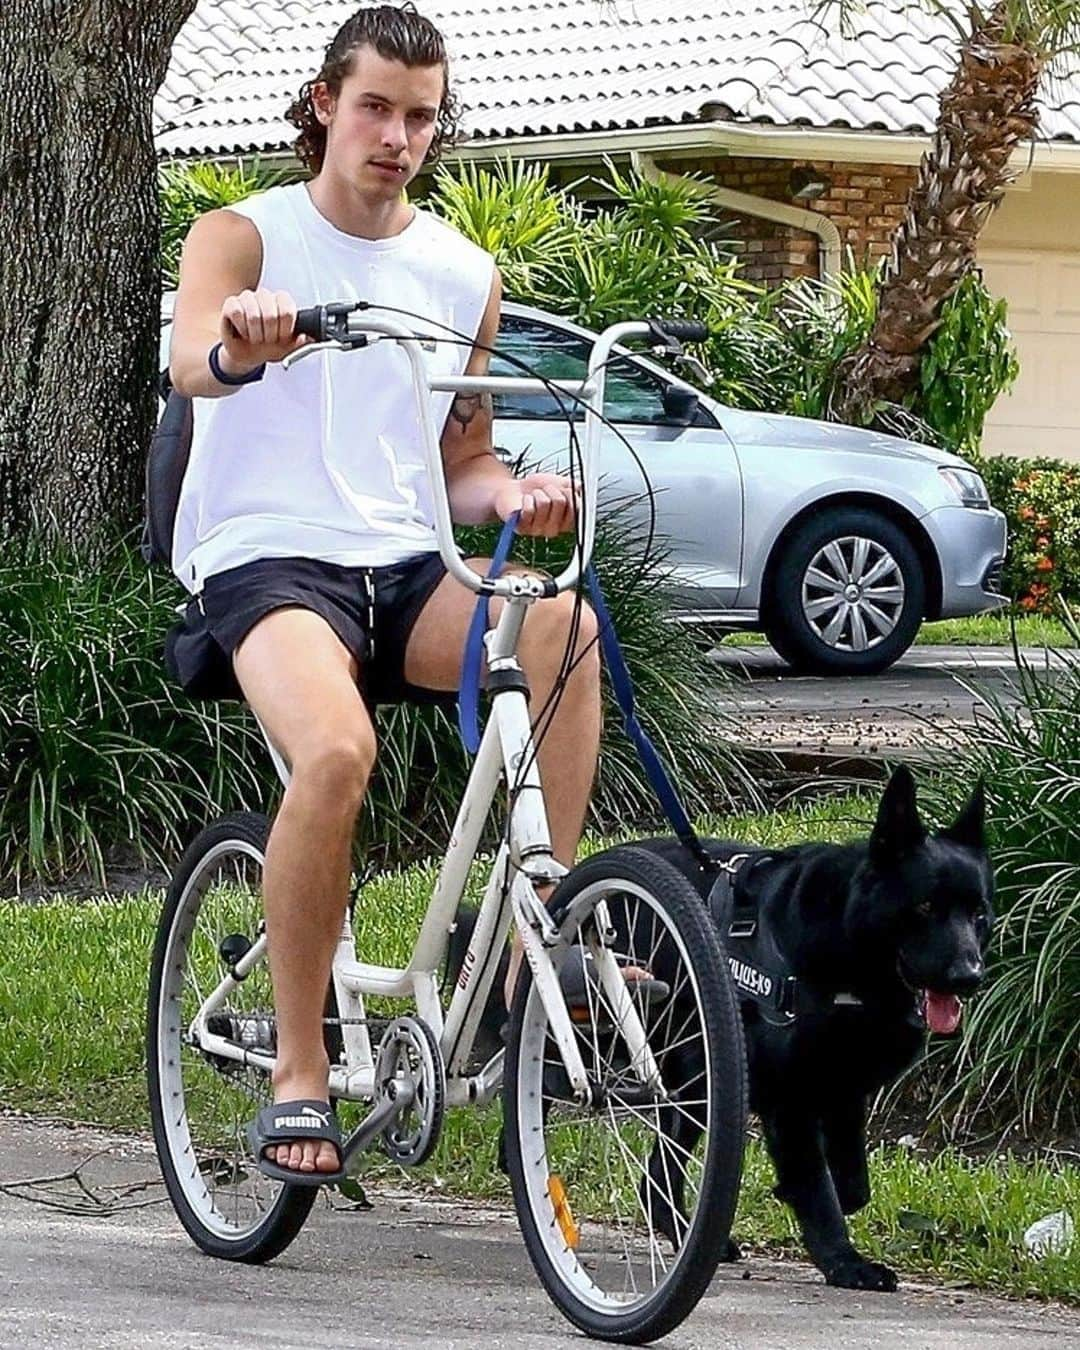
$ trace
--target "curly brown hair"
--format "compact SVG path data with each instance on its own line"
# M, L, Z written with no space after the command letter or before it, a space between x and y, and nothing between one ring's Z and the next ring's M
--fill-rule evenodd
M409 67L441 65L444 79L444 92L436 120L436 129L427 157L427 163L435 163L443 150L458 137L460 109L449 82L449 64L444 40L439 30L410 3L399 5L381 4L362 7L342 26L328 47L318 76L306 82L285 116L301 132L294 145L297 156L314 176L321 171L325 152L327 132L316 116L312 95L313 85L323 82L336 99L344 80L351 72L355 51L368 45L385 59L398 61Z

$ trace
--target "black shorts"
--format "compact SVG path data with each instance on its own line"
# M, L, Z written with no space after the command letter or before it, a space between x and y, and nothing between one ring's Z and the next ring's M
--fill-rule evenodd
M422 553L392 565L371 568L342 566L310 558L265 558L207 577L201 594L188 603L183 620L172 628L166 637L165 660L170 674L193 698L243 698L233 670L232 657L237 645L258 621L276 608L296 606L306 608L322 616L359 663L361 692L369 705L407 701L452 703L457 694L427 690L407 684L404 674L405 647L419 613L447 572L439 553Z

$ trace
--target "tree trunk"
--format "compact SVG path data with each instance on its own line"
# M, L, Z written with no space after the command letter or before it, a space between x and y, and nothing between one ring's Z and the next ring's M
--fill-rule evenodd
M867 423L881 401L901 402L917 385L921 355L940 322L941 307L974 263L979 232L1015 174L1008 166L1012 151L1035 134L1038 122L1036 100L1041 67L1039 58L1016 41L1006 41L1005 4L998 4L983 21L973 8L973 30L960 49L958 69L941 96L938 123L930 146L924 155L879 288L879 313L867 341L840 366L833 406L842 421Z
M159 336L159 227L151 111L152 97L164 76L174 38L196 0L20 0L0 5L0 385L0 545L21 533L33 519L76 544L104 522L132 522L140 501L143 459L156 410L154 384Z

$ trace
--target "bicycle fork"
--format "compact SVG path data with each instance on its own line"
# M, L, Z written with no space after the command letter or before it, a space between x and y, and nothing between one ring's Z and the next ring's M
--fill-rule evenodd
M581 1054L579 1034L573 1023L557 973L571 946L567 934L573 931L573 924L565 921L558 931L528 879L518 874L511 885L511 902L526 958L576 1100L585 1105L599 1105L598 1084L590 1080ZM614 936L605 901L596 906L597 929L586 942L616 1029L629 1050L631 1071L650 1092L666 1099L659 1067L648 1043L645 1028L611 948Z

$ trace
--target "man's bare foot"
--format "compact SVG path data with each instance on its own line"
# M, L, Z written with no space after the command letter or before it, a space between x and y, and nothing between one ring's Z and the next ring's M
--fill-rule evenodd
M294 1142L267 1147L263 1152L266 1157L280 1166L304 1173L318 1172L337 1172L342 1164L336 1147L328 1141L299 1138ZM274 1103L311 1099L328 1103L328 1065L302 1075L274 1075Z
M341 1160L335 1147L328 1141L301 1140L289 1145L280 1145L266 1149L264 1154L280 1166L293 1170L306 1173L317 1171L324 1172L337 1172L341 1167Z

